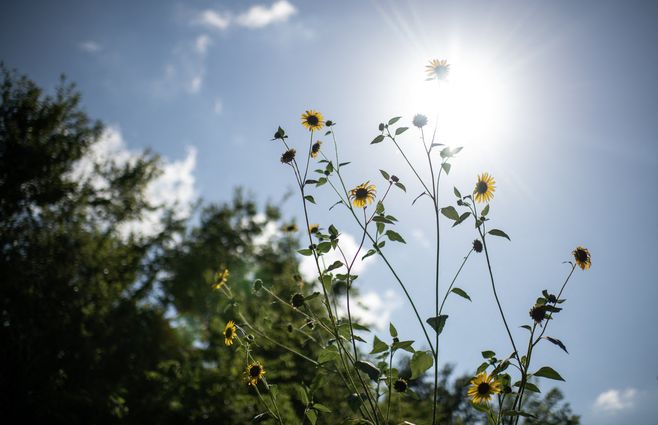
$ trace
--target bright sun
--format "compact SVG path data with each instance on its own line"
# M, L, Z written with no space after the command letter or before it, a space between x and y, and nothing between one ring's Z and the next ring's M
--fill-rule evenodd
M406 117L410 118L419 112L427 116L429 120L428 128L433 132L435 120L438 116L437 142L452 146L478 146L495 144L505 123L506 113L505 91L501 80L492 72L493 68L487 64L457 60L452 63L449 58L450 72L445 81L426 81L426 75L417 69L404 78L408 84L401 95L401 109Z

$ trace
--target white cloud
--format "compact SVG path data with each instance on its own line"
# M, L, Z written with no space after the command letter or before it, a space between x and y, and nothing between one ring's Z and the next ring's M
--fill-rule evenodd
M248 28L261 28L273 23L284 22L297 12L297 10L292 4L285 0L278 0L269 7L258 5L253 6L243 13L237 16L236 21L239 25Z
M156 208L143 214L140 220L135 220L122 223L117 230L124 238L132 234L151 236L161 231L160 222L165 210L169 208L175 210L175 218L180 219L188 217L192 212L192 205L198 196L195 187L194 171L196 164L196 151L195 147L188 147L186 156L183 160L173 161L164 158L161 165L162 173L148 184L144 194L147 201ZM125 165L135 164L142 152L132 151L126 147L120 129L116 126L111 126L106 129L98 142L93 145L88 154L77 163L71 174L71 180L81 182L90 182L94 189L101 192L109 188L109 182L95 172L95 167L103 167L111 164L120 168Z
M223 103L221 99L220 98L216 98L213 103L213 112L218 115L221 115L223 111Z
M230 17L227 15L223 15L219 13L212 10L206 10L201 12L197 21L206 26L217 29L224 30L228 28L230 24Z
M79 43L79 48L84 51L90 53L94 53L98 52L103 49L102 48L99 43L90 40Z
M385 291L383 297L376 292L369 291L350 298L350 310L353 319L357 319L361 323L367 325L374 326L379 329L384 329L389 323L392 312L401 306L401 302L399 296L391 289ZM338 312L340 316L347 317L347 308L346 297L342 297Z
M212 43L212 41L210 37L206 34L201 34L203 35L198 36L195 42L195 48L198 53L202 55L205 55L209 47Z
M203 73L199 73L190 80L188 84L188 91L193 94L199 92L202 86L203 82Z
M316 281L318 275L315 261L313 256L303 256L300 263L300 272L306 281ZM351 262L358 247L354 237L346 233L342 233L339 238L339 244L347 259ZM364 272L368 265L374 260L374 256L369 257L365 260L360 260L368 250L362 250L357 257L351 271L352 274L359 275ZM346 262L338 250L331 250L322 256L325 266L329 266L336 261ZM337 272L342 273L346 272L345 267L336 270Z
M297 9L292 4L286 0L278 0L269 6L261 4L254 5L245 11L235 16L228 12L222 13L208 9L199 13L195 23L218 30L227 30L230 26L235 25L251 29L262 28L272 24L286 22L289 18L297 13Z
M422 229L417 228L412 231L412 236L420 243L422 247L429 248L430 246L430 242L425 233Z
M594 404L595 410L601 411L607 413L614 413L634 407L638 392L635 388L629 388L624 390L611 389L600 394L597 398Z

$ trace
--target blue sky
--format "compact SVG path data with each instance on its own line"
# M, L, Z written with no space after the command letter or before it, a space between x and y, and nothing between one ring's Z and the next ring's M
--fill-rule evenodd
M470 191L479 172L488 171L496 177L498 187L491 207L493 224L509 233L513 241L495 240L490 246L501 297L518 341L526 335L515 326L528 322L527 311L542 288L557 290L568 270L562 263L577 244L589 247L594 263L588 272L577 271L566 292L567 307L548 332L568 345L569 356L547 344L534 359L537 366L551 363L568 381L560 385L585 424L653 424L658 396L657 279L652 267L658 257L656 216L658 155L658 25L658 7L651 2L503 1L499 2L345 1L190 1L166 2L38 1L1 3L0 10L0 60L52 88L62 72L79 85L87 111L107 123L128 150L151 148L165 156L173 171L185 174L188 189L182 199L198 194L208 200L229 200L234 186L244 186L261 201L279 201L294 184L288 168L279 164L280 146L269 140L278 124L287 129L292 143L303 147L308 135L299 124L300 113L314 107L336 122L342 157L356 164L345 171L354 186L368 179L381 186L378 167L400 175L410 192L393 194L387 208L402 220L398 229L410 243L388 250L427 317L432 310L432 216L428 202L409 205L420 189L390 144L369 145L381 121L400 114L407 124L415 112L429 113L431 91L423 80L423 68L430 58L445 58L453 65L438 132L443 143L464 146L441 190L445 204L452 202L452 186ZM470 293L473 303L451 298L447 307L450 318L443 338L442 361L457 362L459 372L471 371L478 363L480 350L510 351L486 280L484 259L478 256L468 263L458 284ZM376 262L364 265L359 284L380 317L389 316L412 339L421 335L388 272ZM467 225L454 229L443 225L443 281L450 278L475 235ZM328 190L319 190L315 197L324 204L310 210L314 222L338 224L346 233L358 234L345 212L326 210L335 201ZM419 160L417 134L410 130L403 142L411 157ZM287 215L299 217L299 205L291 199L283 205Z

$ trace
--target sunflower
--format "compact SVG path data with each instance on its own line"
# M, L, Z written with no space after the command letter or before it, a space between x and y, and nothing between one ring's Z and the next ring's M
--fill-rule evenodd
M491 177L488 173L484 173L479 175L473 193L475 197L475 201L480 203L485 202L489 202L493 197L493 193L495 190L495 182L492 175Z
M363 208L367 205L372 203L375 199L376 189L375 185L370 185L368 181L360 185L350 191L350 197L354 206L358 208Z
M477 253L481 253L483 249L483 245L482 243L479 239L475 239L473 242L472 247L473 245L473 250Z
M253 362L247 366L245 372L247 384L252 386L256 386L258 382L262 379L266 372L263 366L258 362Z
M231 320L227 322L227 323L224 330L225 345L230 346L233 344L233 340L238 337L237 336L237 328L233 321Z
M284 226L282 228L283 231L289 233L293 233L299 230L296 224L292 223Z
M288 149L287 151L282 154L280 161L285 164L289 164L295 159L296 151L295 149Z
M320 151L320 146L321 148L322 141L316 141L311 147L311 154L310 152L311 157L315 159L318 155Z
M591 256L589 250L583 247L579 246L572 253L577 265L583 270L589 269L591 266Z
M483 404L489 402L492 395L501 392L501 385L499 381L492 376L488 376L486 372L482 372L472 379L467 393L474 404Z
M530 309L529 314L532 319L538 324L542 324L541 323L546 317L547 309L545 305L541 304L536 304Z
M435 79L439 81L441 80L445 80L449 72L450 65L448 64L447 60L443 59L444 60L433 59L426 67L426 72L428 76L428 80Z
M396 392L403 393L408 389L408 384L406 380L402 378L398 378L393 384L393 388L394 388Z
M324 125L324 120L322 115L320 112L313 110L306 110L304 114L301 115L302 125L311 131L318 130L322 129Z
M310 224L308 228L309 233L314 234L319 232L319 224Z
M215 277L212 286L213 289L218 290L222 288L223 286L227 284L228 280L230 274L228 269L225 269L221 272L219 272L215 273Z

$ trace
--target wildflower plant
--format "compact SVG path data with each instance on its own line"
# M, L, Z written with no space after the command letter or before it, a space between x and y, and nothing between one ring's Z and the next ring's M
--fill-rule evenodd
M308 133L308 140L293 144L283 127L278 127L272 140L282 145L281 163L290 169L298 190L302 225L287 224L281 229L288 234L301 231L303 242L298 254L313 259L317 280L306 284L297 276L291 276L298 285L298 291L292 294L278 293L277 288L257 278L252 290L289 309L299 317L301 325L283 324L291 335L302 334L309 342L322 346L316 358L309 358L292 338L288 341L274 340L235 308L236 317L227 323L224 332L226 348L241 351L245 361L245 380L254 390L265 411L253 419L255 423L268 419L284 424L285 420L278 409L276 386L267 383L264 364L256 359L260 341L266 341L288 351L315 366L317 376L297 387L297 399L304 407L304 423L314 424L325 414L329 423L389 424L407 421L391 409L392 401L401 397L418 397L408 383L431 372L434 392L424 401L432 405L432 416L423 423L439 424L437 406L441 335L450 317L443 311L451 294L470 301L470 295L457 285L461 271L472 258L477 258L490 283L492 300L497 308L508 338L510 354L501 356L490 350L482 351L483 363L473 366L473 377L462 395L493 424L518 424L521 417L532 417L523 407L528 392L540 392L536 378L563 380L562 376L550 366L535 367L532 362L533 353L540 342L547 341L566 352L567 348L559 339L546 335L550 323L561 311L565 301L563 293L576 268L588 270L592 263L588 249L579 246L572 253L571 269L556 295L545 288L529 309L529 323L521 326L529 334L523 345L513 336L498 294L488 243L491 237L510 239L507 233L490 225L493 221L492 208L497 187L493 174L483 172L475 178L472 191L463 193L454 186L450 206L439 196L441 183L450 175L455 159L463 148L446 146L435 141L436 129L427 134L428 118L420 113L411 119L429 173L421 173L419 164L414 164L400 142L403 133L407 138L409 128L401 125L401 117L394 117L380 124L371 145L385 144L398 151L415 178L413 184L422 190L410 203L413 207L420 198L429 199L434 218L433 312L420 312L409 291L409 285L396 270L395 261L386 254L387 243L406 243L405 237L395 230L398 220L387 207L386 200L391 190L408 191L398 177L380 169L381 179L370 176L358 182L349 182L342 171L351 164L340 160L335 123L316 110L310 109L301 113L301 124ZM352 312L354 285L358 278L354 273L356 260L377 256L402 290L423 337L418 343L404 338L405 329L399 331L391 322L386 340L374 335L372 348L366 353L363 348L366 342L356 331L369 332L369 328L356 320ZM474 234L454 276L446 283L440 282L441 222L456 226L471 222ZM353 255L347 255L341 230L332 223L320 223L311 214L308 204L316 204L315 191L328 190L336 200L329 210L350 217L358 234L358 248ZM342 384L345 400L355 417L332 418L334 406L326 406L314 397L321 375L331 374ZM429 84L448 84L449 65L446 60L432 60L426 68ZM216 277L214 286L232 300L227 269ZM402 356L409 357L410 375L403 375L397 367ZM274 382L282 371L268 369L266 376ZM329 253L338 255L339 260L328 261ZM338 307L345 300L345 315Z

